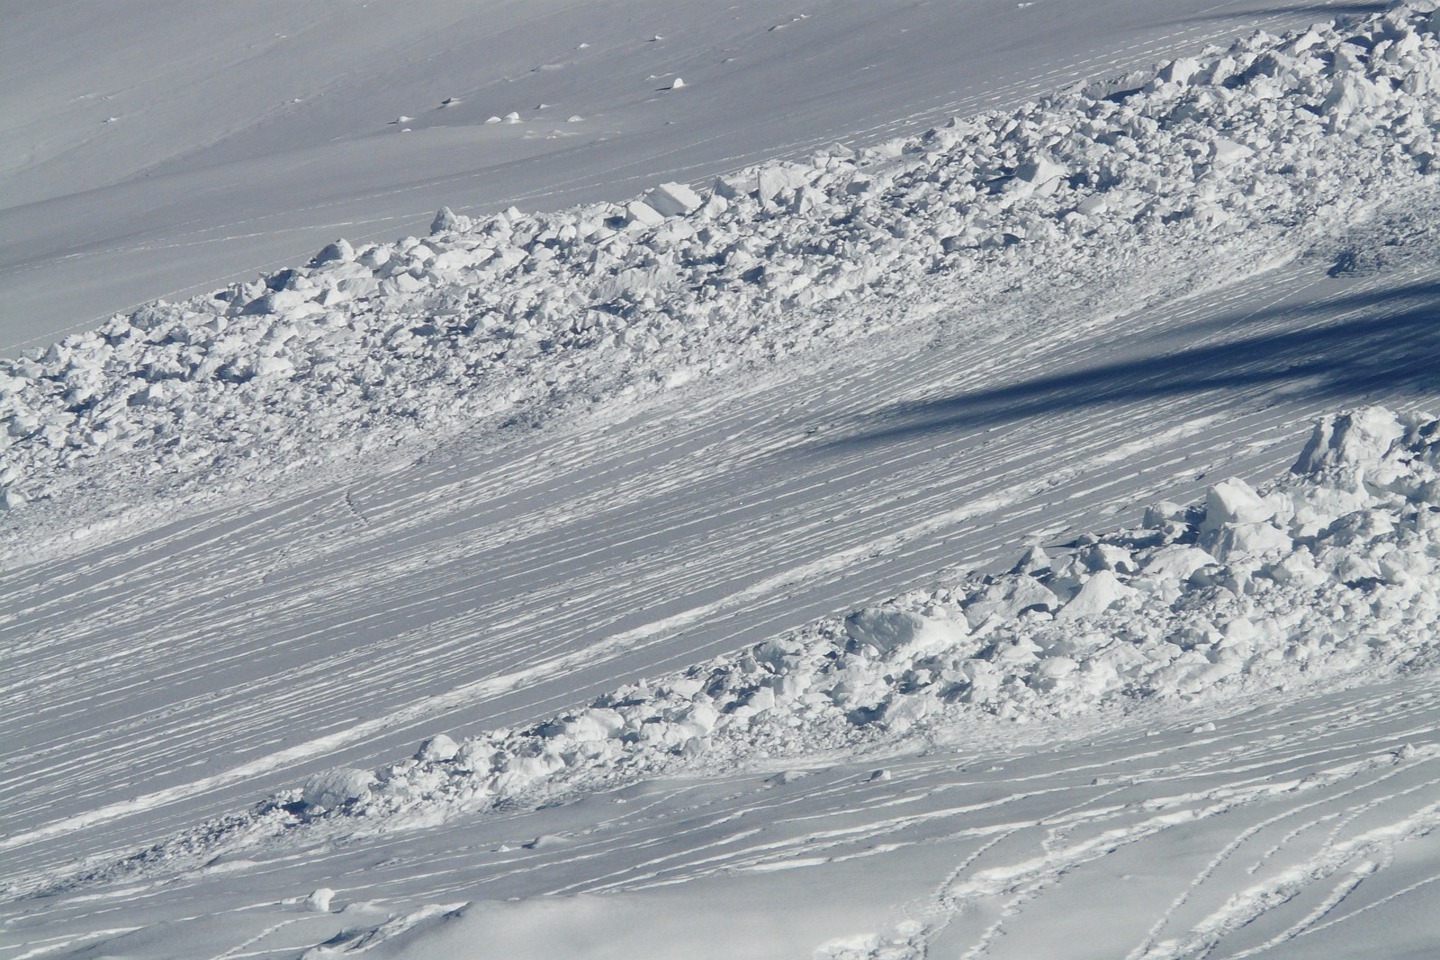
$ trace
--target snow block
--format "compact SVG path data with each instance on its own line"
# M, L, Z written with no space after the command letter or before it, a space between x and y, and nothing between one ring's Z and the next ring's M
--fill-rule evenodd
M664 223L665 217L653 207L641 200L635 200L625 205L627 225L642 227L653 227Z
M1195 58L1183 57L1165 65L1159 72L1160 78L1164 81L1184 85L1201 70L1201 64Z
M645 198L645 202L658 213L666 217L685 216L702 205L702 198L692 189L686 185L678 183L663 183L649 192Z
M453 760L459 750L459 745L450 737L444 734L438 734L424 741L415 755L416 759L433 762Z
M1317 424L1301 454L1292 468L1293 472L1304 475L1314 475L1380 460L1393 444L1403 436L1404 428L1394 414L1382 408L1369 407L1328 418Z
M1059 179L1067 175L1068 171L1065 167L1044 156L1039 156L1020 165L1016 170L1015 177L1020 180L1038 187Z
M443 233L465 231L471 227L470 218L457 215L447 206L442 206L437 213L431 224L430 230L431 236Z
M1112 572L1106 570L1095 573L1087 580L1073 599L1056 615L1056 619L1066 621L1097 616L1118 601L1135 593L1134 589L1123 584Z
M912 648L918 653L934 651L950 646L964 637L968 632L962 624L952 621L942 621L891 606L867 607L849 615L845 620L846 635L857 644L874 646L881 654L900 648Z
M1252 156L1254 152L1249 146L1221 137L1211 141L1211 152L1213 162L1217 165L1226 165Z
M757 181L760 198L764 200L773 200L810 183L810 175L802 168L788 165L767 167L759 171Z
M1211 486L1207 491L1206 502L1206 515L1201 527L1202 532L1216 531L1226 524L1263 522L1274 516L1275 508L1263 501L1249 484L1238 478L1229 478Z
M309 264L313 267L335 262L348 262L355 259L355 251L352 245L346 240L342 238L328 245L318 252Z

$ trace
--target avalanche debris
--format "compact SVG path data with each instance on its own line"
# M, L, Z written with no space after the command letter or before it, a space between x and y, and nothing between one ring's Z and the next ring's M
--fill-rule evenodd
M915 592L794 630L686 670L630 684L531 727L490 731L459 742L441 733L425 742L413 757L370 772L345 768L323 773L243 814L205 825L92 876L107 875L244 847L296 830L317 831L317 838L390 830L459 814L543 803L678 771L718 771L834 752L921 745L954 730L1125 710L1158 700L1187 703L1378 676L1435 662L1440 643L1440 419L1367 407L1320 422L1289 476L1259 491L1232 477L1209 488L1204 503L1184 510L1166 502L1149 509L1142 527L1084 539L1077 549L1052 557L1032 547L1014 570Z
M437 800L484 808L571 786L574 779L612 781L676 769L809 754L995 718L1017 720L1067 717L1156 698L1183 701L1333 680L1356 670L1397 669L1435 658L1440 615L1440 420L1370 408L1331 417L1319 425L1289 477L1259 491L1235 477L1212 485L1202 505L1173 518L1165 508L1151 509L1144 527L1109 534L1050 560L1031 551L1018 569L911 594L815 623L678 673L629 685L526 730L493 732L456 744L443 735L426 742L415 758L378 770L365 795L343 806L349 815L383 816Z
M179 303L158 302L20 359L0 361L0 450L6 469L0 505L24 512L69 490L123 500L122 480L193 494L229 472L280 470L390 438L439 434L531 404L549 410L657 389L703 374L867 334L874 311L838 309L862 296L878 306L924 281L960 303L1044 277L1048 281L1150 267L1152 283L1174 283L1154 251L1185 250L1187 264L1224 249L1291 257L1376 204L1433 205L1440 101L1440 47L1433 14L1403 6L1362 20L1341 21L1278 38L1263 34L1117 82L1080 87L1007 113L990 113L861 151L827 150L800 164L772 164L723 178L705 191L668 183L625 205L599 204L541 216L513 210L474 219L441 210L428 237L357 246L336 240L308 263Z

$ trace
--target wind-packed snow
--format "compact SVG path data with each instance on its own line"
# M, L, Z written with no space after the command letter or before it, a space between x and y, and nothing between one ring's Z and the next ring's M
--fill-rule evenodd
M103 504L124 476L151 486L178 475L190 490L229 474L290 469L340 443L380 444L420 433L451 431L487 417L529 416L662 388L730 368L855 339L875 328L874 307L922 282L971 301L1042 278L1048 283L1214 284L1247 257L1264 264L1298 255L1374 210L1434 203L1440 104L1440 52L1435 15L1404 7L1359 23L1315 28L1279 39L1264 34L1119 82L1076 89L1007 113L987 114L854 154L839 146L803 164L775 164L725 178L701 190L665 183L625 205L597 204L549 216L511 211L476 220L441 210L428 237L358 247L340 239L303 265L175 305L157 304L0 367L0 439L6 455L4 502L11 505L83 491ZM1191 261L1190 274L1176 280L1176 261Z

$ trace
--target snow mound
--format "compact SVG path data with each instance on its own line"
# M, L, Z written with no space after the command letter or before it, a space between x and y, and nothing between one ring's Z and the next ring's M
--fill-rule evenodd
M124 499L123 482L202 492L227 472L278 470L397 438L431 436L531 406L547 411L660 389L688 378L868 334L879 311L893 324L906 318L891 302L924 285L952 303L1055 278L1151 268L1126 281L1177 290L1172 260L1157 262L1155 251L1187 249L1196 272L1226 249L1252 263L1299 253L1377 202L1412 206L1417 191L1433 203L1440 110L1440 49L1432 15L1404 6L1363 20L1341 21L1278 38L1263 33L1118 83L1082 86L1007 113L989 113L861 151L830 149L807 160L748 169L702 189L667 183L626 204L598 204L541 216L513 209L474 219L442 208L428 237L357 246L339 239L302 265L179 303L158 302L0 367L0 500L8 509L81 489L99 500ZM838 309L856 300L872 309Z
M582 781L613 782L680 768L807 754L919 734L987 716L1015 720L1069 717L1157 698L1184 701L1320 682L1364 668L1414 666L1440 649L1440 421L1373 408L1339 415L1319 424L1291 476L1259 491L1232 477L1209 488L1204 505L1183 509L1165 503L1148 511L1144 527L1091 538L1056 558L1031 548L1014 571L906 595L808 626L678 673L627 686L528 729L491 732L378 770L371 795L348 806L348 813L381 817L442 798L468 808L495 806Z
M139 854L122 871L259 843L301 829L322 838L428 824L453 815L546 803L663 774L712 772L869 749L910 749L963 732L982 735L989 725L1124 713L1155 701L1190 703L1346 682L1440 663L1440 419L1373 408L1336 415L1319 424L1290 475L1257 490L1236 477L1216 483L1197 506L1154 505L1140 527L1085 538L1053 557L1033 546L1009 573L972 577L821 620L685 670L630 684L530 727L488 731L458 742L441 733L425 742L413 757L370 772L342 769L317 775L298 789Z

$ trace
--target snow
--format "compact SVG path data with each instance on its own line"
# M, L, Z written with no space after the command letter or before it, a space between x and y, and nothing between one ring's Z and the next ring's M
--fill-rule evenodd
M34 503L103 470L103 487L114 490L116 474L187 471L230 472L225 444L254 437L244 470L385 430L437 432L537 403L553 406L615 396L864 335L868 315L836 307L897 292L938 271L968 291L1003 288L1039 274L1090 275L1133 255L1186 248L1253 256L1296 256L1344 221L1372 216L1375 205L1430 202L1436 99L1406 92L1404 78L1440 68L1440 43L1417 26L1415 17L1373 18L1366 29L1407 52L1364 62L1328 53L1350 39L1327 27L1307 45L1259 34L1204 59L1207 74L1251 77L1249 84L1150 82L1124 98L1081 89L1006 113L986 114L847 156L826 151L803 163L772 164L725 178L707 196L670 183L624 205L598 204L545 216L509 211L475 220L441 209L428 237L359 247L337 240L301 266L176 304L159 303L1 366L0 442L19 473L13 495ZM1344 72L1382 78L1364 128L1337 130L1326 124L1349 109L1328 95ZM1234 155L1235 136L1267 145L1262 160ZM1411 131L1400 149L1377 152L1392 126ZM186 436L214 440L175 444L181 422Z
M1440 704L1440 426L1435 407L1440 42L1430 3L1199 49L1194 26L1163 37L1183 57L895 137L783 150L742 169L651 165L619 197L537 211L440 206L425 236L317 240L313 256L208 293L139 308L0 365L5 618L3 916L7 956L445 956L1181 957L1423 955L1433 948ZM681 85L698 110L734 92L684 39L710 20L681 3L648 47L674 60L630 69L652 103ZM564 97L491 94L447 81L416 103L521 129ZM861 14L841 4L807 11L763 31L800 37ZM1019 14L1063 32L1070 14L1027 6ZM566 74L575 64L543 59L536 75Z
M1364 669L1370 677L1430 661L1440 652L1440 604L1433 589L1440 572L1440 421L1368 408L1318 425L1295 476L1261 496L1234 477L1211 486L1195 519L1112 533L1042 567L1031 554L1027 571L977 578L906 595L814 624L676 674L648 678L527 729L495 732L457 745L443 733L427 741L413 758L369 774L341 769L312 778L299 795L276 797L251 815L269 832L292 832L331 811L365 820L364 829L439 803L468 812L586 792L695 766L747 764L755 757L801 757L938 728L971 726L987 715L1015 721L1074 716L1134 700L1194 700L1261 689L1285 689ZM1365 456L1354 434L1396 436L1382 454ZM203 832L223 844L224 829L206 827ZM254 824L227 827L254 834Z
M798 157L833 141L870 143L959 114L1014 104L1080 77L1113 74L1261 26L1300 27L1345 4L1113 0L1018 11L1012 4L918 5L898 0L807 2L781 16L766 3L719 8L705 0L623 0L603 6L576 0L544 6L440 0L413 11L390 4L321 0L301 6L276 0L182 9L172 0L139 0L119 15L97 16L88 4L60 0L13 10L0 54L4 154L0 158L0 274L8 296L0 307L0 356L49 342L157 297L184 299L225 282L297 262L341 232L367 242L419 231L442 202L468 213L492 213L514 202L550 210L597 200L617 201L661 180L702 180L776 156ZM684 94L658 95L651 76L686 79Z

